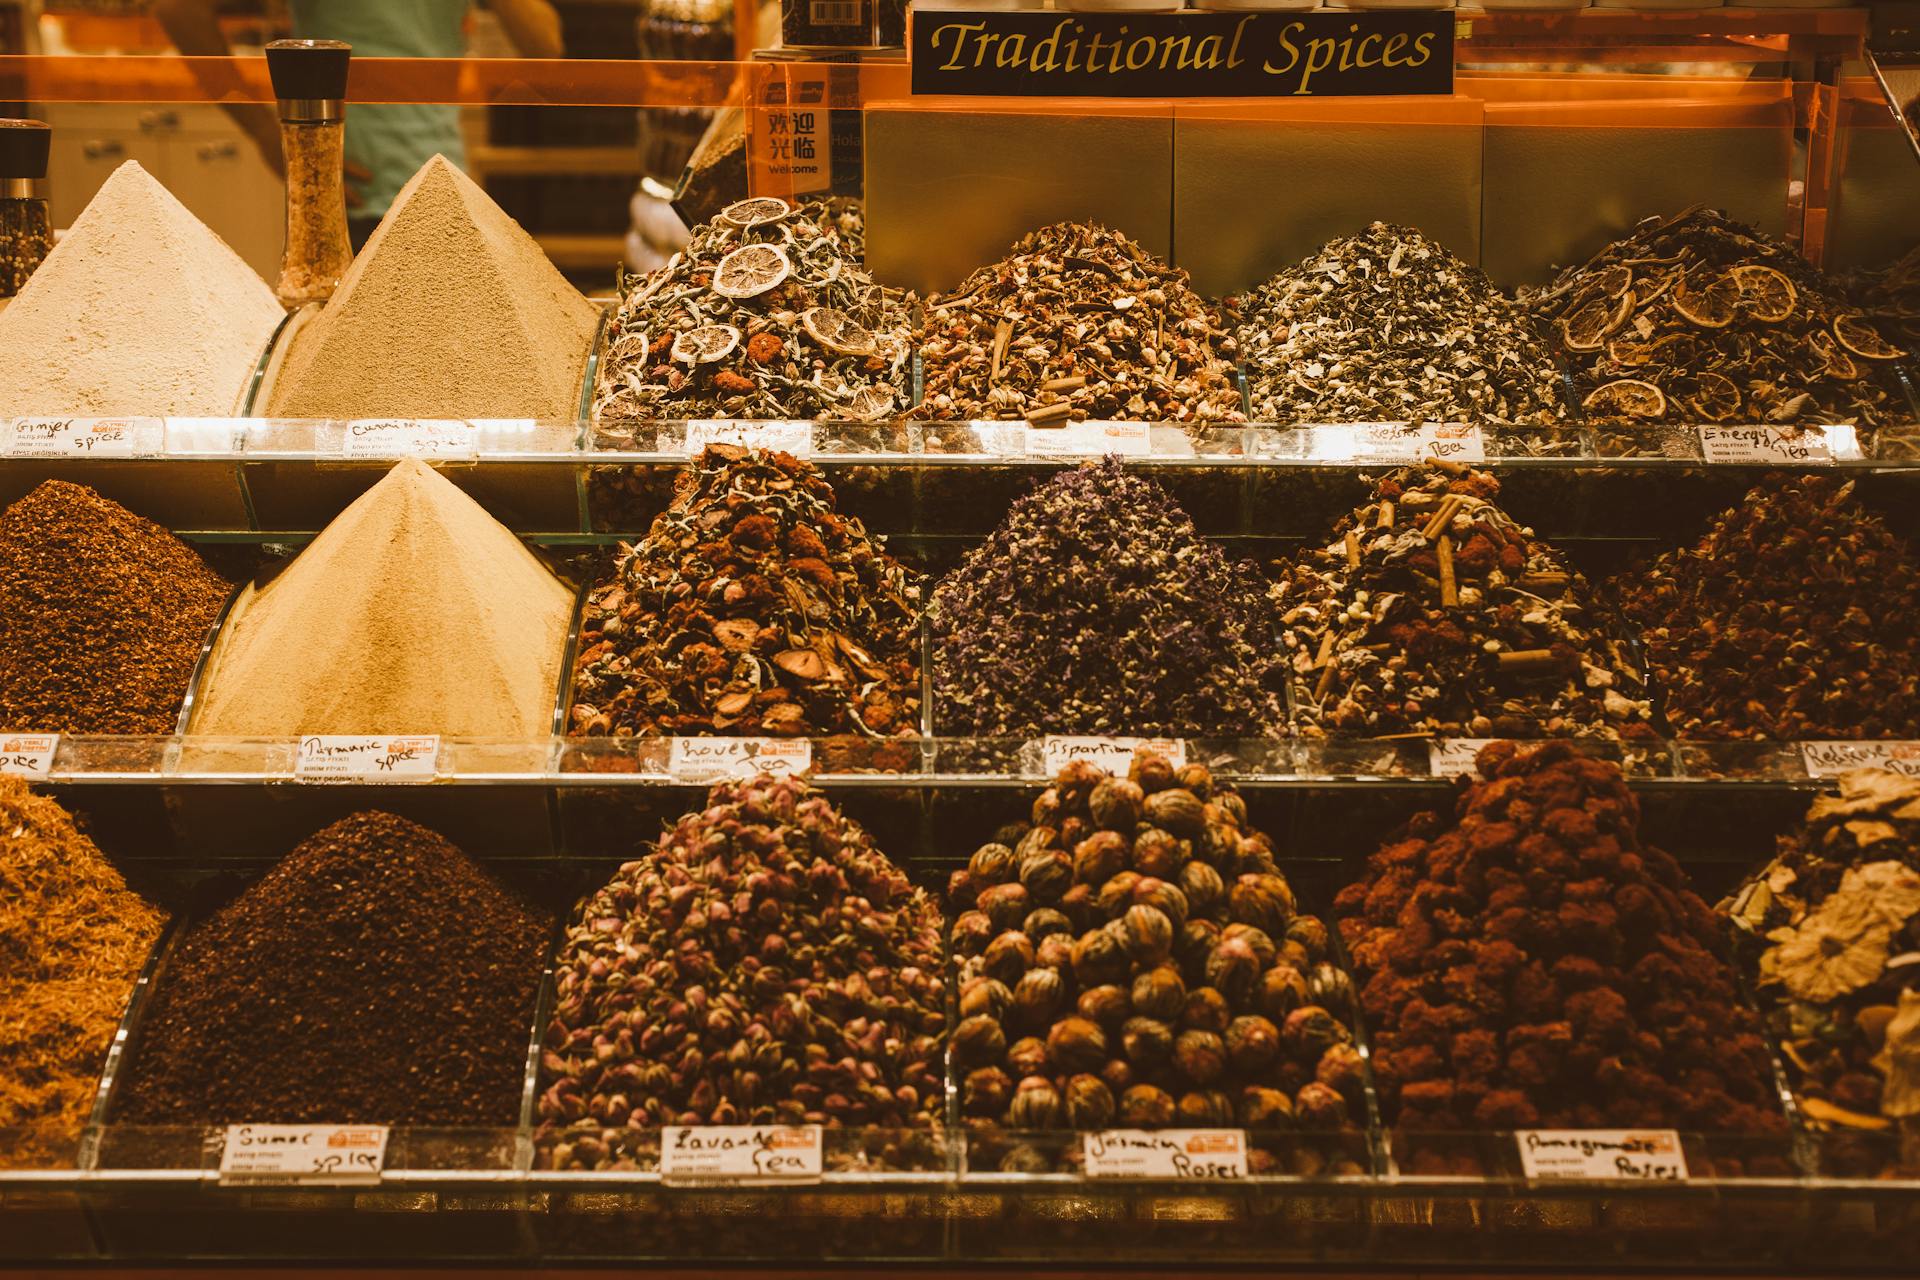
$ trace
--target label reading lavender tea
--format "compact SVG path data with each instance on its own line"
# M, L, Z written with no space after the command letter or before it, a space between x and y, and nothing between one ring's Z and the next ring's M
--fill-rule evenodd
M1475 761L1479 751L1495 739L1461 738L1432 739L1429 743L1429 771L1432 776L1447 778L1472 775L1476 769Z
M468 421L425 419L409 420L365 419L347 422L342 439L341 456L352 458L411 458L437 460L476 460L478 430Z
M1920 777L1920 741L1863 741L1808 741L1801 744L1803 763L1807 773L1814 778L1832 778L1856 769L1877 769L1910 777Z
M748 780L762 773L785 774L802 774L811 766L811 741L802 739L737 738L704 737L670 739L667 772L675 782L703 785L725 780Z
M1834 462L1834 454L1824 427L1795 428L1760 425L1745 426L1702 426L1697 429L1703 456L1708 463L1734 465L1825 465Z
M87 418L21 417L0 423L0 456L19 458L80 458L131 457L135 454L137 434L144 428L164 429L164 421L158 418Z
M227 1126L219 1169L221 1185L274 1184L321 1185L375 1184L379 1183L390 1131L383 1125L315 1125L243 1124Z
M1097 767L1116 776L1125 776L1131 767L1135 755L1143 751L1158 755L1168 760L1176 770L1187 763L1184 740L1161 738L1067 736L1051 735L1040 739L1041 770L1044 776L1052 777L1067 765L1080 760L1089 761Z
M1245 1179L1248 1175L1246 1133L1236 1129L1172 1129L1164 1130L1109 1130L1083 1134L1084 1174L1089 1178L1111 1178L1221 1180Z
M1357 463L1412 463L1433 459L1445 461L1483 462L1486 457L1484 436L1480 426L1468 424L1424 424L1416 426L1394 423L1354 424L1350 457Z
M30 781L45 781L51 774L53 760L60 740L60 734L0 733L0 776L14 776Z
M665 1181L716 1181L745 1184L788 1184L820 1181L823 1168L823 1133L820 1125L796 1126L675 1126L662 1130L660 1172Z
M781 451L803 460L813 455L813 424L806 421L689 420L685 425L684 452L689 457L696 456L709 445L722 444Z
M1677 1132L1670 1130L1632 1131L1597 1130L1532 1130L1515 1132L1525 1178L1538 1180L1685 1181L1690 1177Z
M1145 456L1152 452L1151 429L1146 422L1119 422L1086 421L1069 423L1056 427L1028 426L1025 431L1024 450L1029 456L1066 457Z
M295 760L294 778L301 782L419 783L432 781L437 771L440 741L439 735L308 735L301 738Z

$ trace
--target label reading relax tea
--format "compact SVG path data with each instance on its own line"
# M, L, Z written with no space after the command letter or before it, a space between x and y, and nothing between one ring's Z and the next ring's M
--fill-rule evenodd
M737 738L671 738L669 748L668 774L675 782L703 785L725 780L748 780L761 773L796 774L805 772L811 766L811 741L802 739Z
M823 1170L823 1133L820 1125L796 1126L674 1126L661 1131L660 1173L666 1181L693 1180L751 1184L817 1182Z
M1125 777L1137 753L1144 751L1164 757L1177 769L1186 764L1185 742L1178 739L1158 738L1066 736L1050 735L1040 740L1041 765L1044 775L1051 777L1068 764L1081 760L1089 761L1101 769L1118 777Z
M60 738L59 734L0 733L0 776L15 776L30 781L45 781L49 776Z
M694 457L709 445L724 444L785 452L797 458L810 458L813 453L813 424L805 421L690 420L686 423L684 451L688 457Z
M1240 1129L1170 1129L1166 1130L1109 1130L1083 1134L1083 1153L1087 1178L1115 1178L1217 1180L1245 1179L1248 1175L1246 1134Z
M306 735L300 740L295 761L294 779L305 782L346 782L407 783L431 781L436 776L440 742L438 735Z
M1710 464L1751 465L1787 464L1798 465L1824 465L1833 462L1834 454L1824 429L1819 427L1799 428L1754 425L1750 426L1702 426L1697 429L1704 459Z
M429 460L472 460L477 458L477 430L471 423L461 420L419 419L415 420L365 419L347 422L342 441L341 456L353 458L415 458Z
M380 1179L390 1131L383 1125L315 1125L242 1124L227 1126L218 1176L222 1185L274 1183L304 1185L377 1184Z
M1543 1180L1686 1181L1689 1175L1677 1132L1670 1130L1630 1131L1602 1130L1528 1130L1515 1133L1525 1178Z
M1432 776L1447 778L1473 775L1476 766L1475 762L1478 752L1494 740L1474 738L1444 738L1431 740L1429 744L1429 771Z
M1814 778L1833 778L1855 769L1878 769L1910 777L1920 777L1920 741L1810 741L1801 743L1803 763L1807 773Z
M1030 456L1089 457L1120 456L1147 456L1152 450L1150 425L1143 422L1088 422L1067 423L1057 427L1027 426L1025 434L1025 452Z
M0 456L19 458L49 458L130 457L135 453L136 435L141 426L163 426L161 419L22 417L0 422Z

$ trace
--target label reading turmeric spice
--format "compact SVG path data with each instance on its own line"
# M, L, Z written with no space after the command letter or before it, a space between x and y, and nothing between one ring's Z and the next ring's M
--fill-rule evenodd
M294 780L302 782L357 782L388 783L430 782L437 773L440 740L437 735L306 735L300 740L295 761Z

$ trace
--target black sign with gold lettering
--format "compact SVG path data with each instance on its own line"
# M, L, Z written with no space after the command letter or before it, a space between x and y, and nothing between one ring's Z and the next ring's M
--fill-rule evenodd
M1109 12L915 10L911 43L912 87L916 94L1143 97L1333 96L1450 94L1453 87L1453 13L1445 11L1186 12L1163 14Z

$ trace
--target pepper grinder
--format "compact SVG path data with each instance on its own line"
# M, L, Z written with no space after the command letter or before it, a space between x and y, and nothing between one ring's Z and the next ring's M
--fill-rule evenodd
M51 249L51 232L48 202L39 184L45 178L49 162L50 126L36 120L0 118L0 300L15 296Z
M335 40L288 40L269 42L265 51L280 113L282 143L287 173L286 242L277 296L288 309L330 299L351 261L352 248L347 224L343 168L346 84L352 45Z

